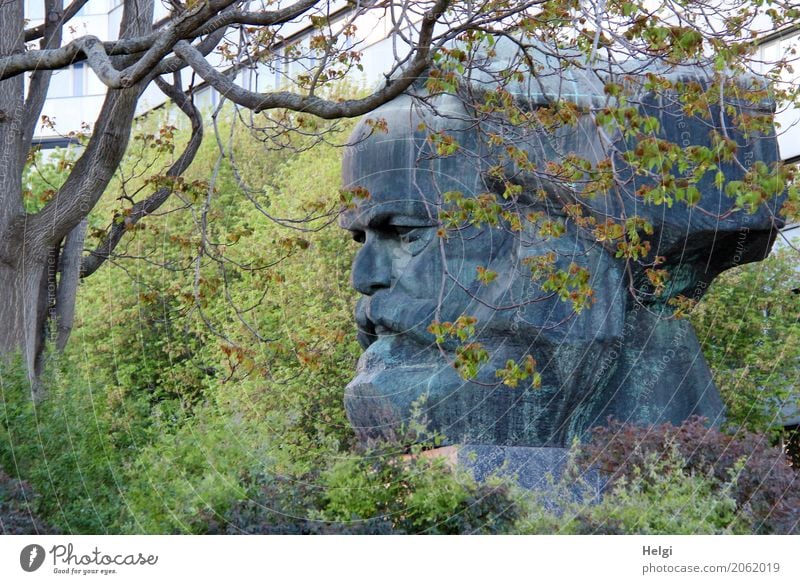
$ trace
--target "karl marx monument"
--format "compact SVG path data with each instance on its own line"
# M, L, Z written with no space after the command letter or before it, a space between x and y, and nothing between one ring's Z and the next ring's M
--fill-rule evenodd
M529 69L506 83L503 94L515 103L524 120L508 120L501 109L480 107L500 95L493 88L500 73L519 57L516 44L499 42L490 58L470 62L457 91L430 92L417 85L420 96L402 96L378 109L357 126L343 165L344 184L356 195L339 222L362 245L352 265L352 284L361 295L355 316L363 354L344 396L347 414L361 441L395 437L414 412L449 444L564 447L610 417L637 424L678 423L695 414L719 423L724 408L690 323L673 315L677 299L699 300L715 276L732 266L765 258L775 239L782 193L772 194L755 209L741 209L720 182L743 181L754 167L768 168L779 159L774 130L742 131L735 122L743 116L770 120L775 105L765 96L759 101L740 98L728 88L722 103L709 103L706 115L687 111L675 88L707 88L713 76L699 67L636 63L612 75L601 67L562 67L562 60L541 48L530 49ZM705 174L667 162L638 168L634 159L654 145L668 160L672 143L683 153L719 144L723 135L730 155L718 154ZM621 236L598 237L598 226L629 225L630 218L643 245L641 255L620 253ZM610 104L618 104L625 95L628 118L647 117L654 121L626 134L623 123L606 124L599 118ZM685 199L662 202L646 196L671 179L685 184ZM570 104L574 119L558 125L536 111L557 101ZM605 192L588 196L597 168L612 168L613 182ZM569 159L588 161L583 173L562 173ZM462 338L442 333L441 323L461 323ZM570 294L577 289L592 290L583 307ZM505 383L511 367L525 372L518 383ZM732 87L757 87L758 80L739 78ZM464 375L469 348L473 348L472 375ZM670 83L648 85L648 71ZM661 286L650 277L656 268L665 278ZM518 153L525 153L530 164L520 163ZM556 275L547 283L540 271Z

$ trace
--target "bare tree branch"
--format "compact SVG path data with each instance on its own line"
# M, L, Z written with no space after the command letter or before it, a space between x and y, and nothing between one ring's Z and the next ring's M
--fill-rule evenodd
M216 30L194 45L200 53L206 56L212 52L223 38L227 30L223 27ZM163 75L170 73L175 73L188 66L183 60L178 57L169 57L161 62L157 67L153 69L153 76Z
M120 73L119 81L121 87L128 87L141 80L150 73L155 66L170 52L177 41L196 31L198 20L203 24L212 15L227 8L239 0L213 0L205 4L199 3L182 14L175 17L165 26L159 29L157 36L142 57L133 64ZM212 4L215 8L211 8Z
M87 4L89 0L73 0L62 13L63 1L55 14L59 15L54 22L50 18L51 11L46 10L45 18L45 22L37 26L25 30L25 42L30 42L43 37L46 33L46 27L55 26L62 28L68 22Z
M264 26L282 24L306 12L318 2L310 0L302 0L291 6L276 11L258 12L224 11L239 0L211 0L177 17L158 31L150 34L105 43L91 34L81 37L60 48L22 52L0 58L0 81L29 71L60 69L73 63L85 60L105 85L113 89L129 87L141 80L169 53L177 40L190 40L210 34L219 29L237 23L246 24L257 23ZM110 63L109 56L134 54L145 53L134 63L123 71L119 71Z
M407 66L398 77L387 80L384 87L365 98L340 101L331 101L312 95L303 95L286 91L267 93L253 92L240 87L210 65L197 50L185 41L178 42L175 47L175 54L182 58L207 82L228 99L238 104L258 112L266 109L283 108L312 114L324 119L359 116L398 96L409 87L420 74L428 67L434 28L437 21L449 4L448 0L438 0L430 11L426 13L420 31L415 54Z
M27 155L30 148L39 117L45 102L52 74L50 70L38 70L31 75L25 105L22 134L23 144L23 154ZM45 22L43 26L43 35L40 44L42 51L60 46L62 38L62 21L54 22L50 20L49 15L61 13L63 6L63 0L45 0Z
M21 220L24 225L26 239L31 245L44 247L58 243L85 217L98 201L114 174L125 152L136 107L142 88L137 85L123 90L110 90L107 94L98 117L98 121L88 145L74 166L72 171L54 197L37 214L24 216ZM121 38L141 36L152 28L153 0L126 0L120 30Z
M145 199L135 204L122 222L112 224L108 232L96 249L83 259L81 267L81 277L87 277L96 271L110 256L125 234L141 219L156 211L170 196L174 190L168 187L163 187ZM202 142L203 132L202 118L192 102L189 96L179 89L181 81L177 80L176 86L170 85L160 79L155 79L158 86L187 116L191 122L191 137L183 152L171 167L164 174L169 177L178 177L186 170L193 160Z

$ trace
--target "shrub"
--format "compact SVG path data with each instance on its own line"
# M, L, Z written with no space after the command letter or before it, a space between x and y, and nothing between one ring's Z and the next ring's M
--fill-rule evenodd
M607 475L610 487L641 479L643 471L651 460L668 461L664 471L709 478L715 492L729 495L735 502L737 516L748 524L752 533L766 533L793 534L800 533L800 475L790 465L781 450L771 446L766 436L744 431L730 434L706 426L703 419L693 418L676 427L669 424L647 428L643 428L612 421L605 427L595 429L590 443L582 449L579 459L583 467L596 466ZM674 451L679 457L669 458Z
M244 496L245 491L240 484L241 475L251 466L258 448L253 445L258 442L230 417L205 410L201 414L185 422L175 432L165 431L150 444L144 446L126 466L125 502L130 518L123 527L124 532L152 534L177 533L203 533L210 518L217 517Z
M574 468L567 471L561 481L553 485L553 490L547 494L548 504L542 504L542 496L534 496L526 518L521 522L520 529L523 533L588 535L607 534L706 534L747 533L747 525L736 516L736 503L730 495L731 481L722 487L709 475L686 472L683 468L683 459L675 448L661 457L651 454L644 457L640 466L636 466L628 476L620 477L610 484L599 502L593 500L591 496L575 497Z
M514 488L501 482L479 484L462 472L453 470L441 458L375 452L367 454L348 456L320 473L291 480L286 477L262 476L257 480L254 496L234 507L222 521L212 525L211 533L371 534L446 534L505 533L513 530L522 508Z
M379 519L390 523L395 532L437 534L502 533L511 530L520 513L507 484L499 482L478 484L463 472L453 471L441 457L424 457L413 454L407 457L372 455L348 458L333 466L323 477L326 487L323 517L334 521L347 522Z
M345 523L311 518L319 515L318 509L322 503L322 487L319 483L319 476L308 475L299 478L263 473L251 479L252 494L232 507L223 517L208 518L208 534L310 535L330 534L353 535L379 535L394 533L391 524L379 518Z
M37 403L31 400L31 386L20 358L11 363L0 360L0 465L16 479L24 479L40 496L33 499L29 511L37 514L60 531L83 533L106 533L116 531L125 508L120 496L119 473L121 469L120 455L111 444L110 420L114 417L104 393L90 383L77 378L73 371L52 360L40 383L46 398Z

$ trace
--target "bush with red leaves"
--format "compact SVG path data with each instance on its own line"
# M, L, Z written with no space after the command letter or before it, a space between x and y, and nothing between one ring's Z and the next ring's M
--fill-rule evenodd
M781 450L770 445L769 437L748 432L729 434L707 426L704 419L694 417L677 427L670 424L651 427L639 427L610 420L608 426L594 429L590 442L582 447L578 460L582 467L597 467L607 477L609 489L622 477L632 478L636 469L644 468L647 456L654 454L664 460L669 459L669 453L677 449L683 464L683 472L711 476L721 487L735 478L732 494L737 504L737 513L750 524L753 533L800 534L800 473L789 465L787 458Z

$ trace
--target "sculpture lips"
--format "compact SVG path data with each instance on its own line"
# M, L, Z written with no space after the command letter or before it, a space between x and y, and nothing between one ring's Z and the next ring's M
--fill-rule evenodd
M384 291L368 297L362 297L356 305L355 314L355 319L358 326L358 339L363 349L367 348L381 337L403 337L410 336L418 344L429 346L435 338L426 331L433 309L428 309L427 304L422 312L409 311L405 309L421 304L404 294L394 292Z
M377 340L377 335L375 331L375 324L367 315L365 304L365 299L362 297L358 302L355 309L355 319L357 326L357 339L362 349L366 349Z

